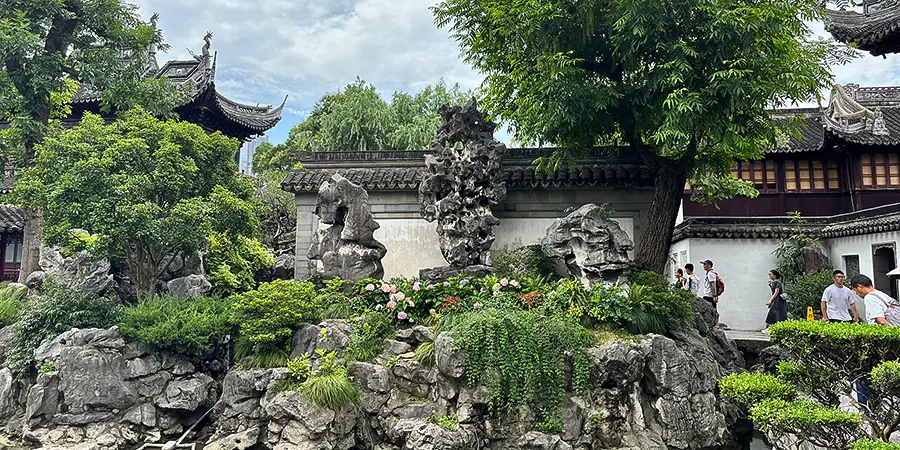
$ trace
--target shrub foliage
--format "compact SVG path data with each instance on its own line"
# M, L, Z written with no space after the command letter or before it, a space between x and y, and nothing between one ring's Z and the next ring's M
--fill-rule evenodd
M733 400L742 406L749 408L766 399L776 399L788 401L793 400L797 397L797 389L793 384L777 377L770 375L758 373L745 372L731 374L719 380L719 385L722 396Z
M195 358L202 358L224 342L227 336L234 332L234 327L229 317L229 306L226 301L212 297L203 297L192 299L182 299L169 297L145 299L138 304L124 309L120 327L124 335L152 346L156 349Z

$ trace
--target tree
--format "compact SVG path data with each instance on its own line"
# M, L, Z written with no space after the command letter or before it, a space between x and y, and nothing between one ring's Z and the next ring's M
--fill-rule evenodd
M509 123L518 140L547 142L576 151L604 143L625 142L655 174L655 189L644 234L636 253L636 265L659 272L663 271L685 182L689 179L707 201L740 195L756 195L751 185L731 178L728 170L738 161L762 158L765 149L773 147L780 132L797 133L798 121L773 122L768 113L773 106L815 98L832 79L828 65L846 61L854 52L831 42L812 38L807 22L824 18L825 10L821 0L526 0L515 2L488 0L443 0L433 8L436 25L449 28L461 47L466 61L483 73L487 110Z
M254 236L259 223L248 200L252 194L251 184L238 175L233 156L238 148L238 142L219 133L208 134L197 125L171 120L162 122L141 109L126 113L109 126L99 116L87 114L79 126L47 137L36 148L35 166L23 170L11 195L16 201L29 207L46 211L46 241L51 244L63 244L75 251L85 250L100 257L123 256L139 294L145 296L154 295L158 277L166 271L173 255L188 255L208 245L208 237L215 233L231 237ZM71 233L72 228L86 230L89 235Z
M379 94L374 86L358 78L355 82L348 85L341 91L324 95L316 104L308 118L291 129L285 144L286 149L302 151L366 151L389 150L418 150L427 148L434 136L440 120L437 110L441 104L463 104L472 94L462 91L457 84L449 88L443 80L432 86L427 86L420 92L414 95L401 92L395 92L389 105Z
M142 23L137 13L137 6L119 1L68 0L52 2L28 0L4 0L0 5L0 103L0 119L9 120L12 126L0 140L7 156L17 167L27 167L33 162L35 145L40 143L50 128L52 117L65 116L68 102L79 84L90 87L102 93L105 107L109 109L123 109L139 105L154 113L165 114L184 99L183 95L165 80L144 80L142 76L146 62L146 51L152 44L163 50L160 32L151 24ZM22 264L20 272L20 281L39 268L37 263L42 233L42 211L26 208Z

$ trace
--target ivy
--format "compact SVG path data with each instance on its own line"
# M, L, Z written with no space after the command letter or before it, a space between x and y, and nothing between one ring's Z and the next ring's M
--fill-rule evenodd
M465 313L452 323L451 328L458 338L457 345L467 356L468 381L470 385L482 384L489 389L489 410L493 415L510 414L529 407L536 407L544 420L555 417L567 384L565 367L568 360L572 363L571 388L578 393L587 391L590 358L584 348L593 343L593 335L572 320L562 315L548 317L529 311L499 310L485 310Z

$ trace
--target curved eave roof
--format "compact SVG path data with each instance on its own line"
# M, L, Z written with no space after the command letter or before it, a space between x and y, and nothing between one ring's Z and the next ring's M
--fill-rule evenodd
M216 91L214 97L214 104L222 116L235 124L246 128L257 133L262 133L274 127L281 119L282 112L287 99L287 96L279 107L273 109L271 105L267 106L256 106L239 103L229 99L223 95Z
M825 20L825 28L836 40L853 45L876 56L900 51L900 5L877 9L873 9L867 14L851 11L828 10Z
M24 211L15 206L11 205L0 204L0 232L5 233L22 233L24 226Z

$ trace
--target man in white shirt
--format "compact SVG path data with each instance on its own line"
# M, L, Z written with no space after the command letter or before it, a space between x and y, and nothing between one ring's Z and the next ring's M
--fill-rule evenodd
M897 301L888 295L874 288L872 281L869 277L860 274L853 277L851 281L851 287L856 294L864 299L866 310L866 319L869 324L875 324L887 326L892 326L886 317L892 305L896 305Z
M719 294L717 291L716 278L716 273L713 269L713 262L708 259L701 262L706 273L700 283L699 290L702 298L710 303L713 307L717 309L718 298Z
M822 320L832 322L848 322L859 323L859 317L855 303L856 294L844 285L845 275L841 270L834 270L832 279L834 283L824 290L821 303ZM852 320L849 312L852 311Z
M701 281L700 277L694 273L694 265L691 263L689 263L684 266L685 272L685 279L683 288L688 291L692 293L696 296L699 296L699 292Z

